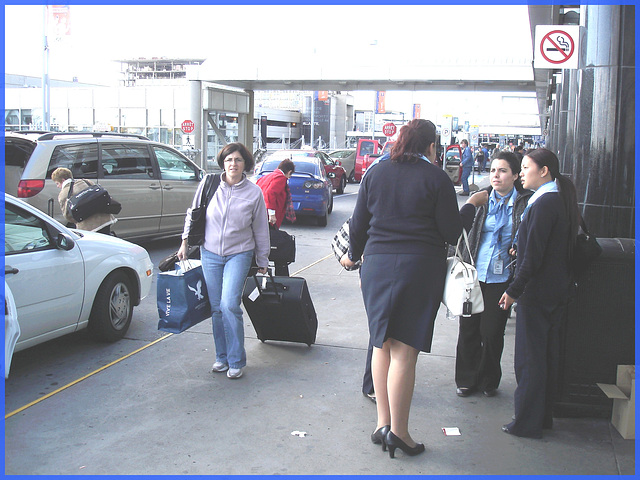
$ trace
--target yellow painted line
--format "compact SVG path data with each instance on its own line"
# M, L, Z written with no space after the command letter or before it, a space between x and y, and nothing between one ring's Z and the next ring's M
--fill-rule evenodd
M98 373L122 361L167 338L174 334L170 333L110 363L52 392L16 410L5 415L5 420L48 398L69 388ZM307 269L325 260L334 256L333 254L330 254L312 263L293 273L292 277Z
M335 256L334 254L330 254L316 261L311 264L306 266L290 275L294 276L302 272L307 269L311 268L311 267L316 265L327 259Z
M16 410L5 415L5 420L46 399L51 397L56 394L61 392L102 371L132 356L157 343L173 335L174 334L170 333L134 351L90 373L81 378L74 381L30 403Z

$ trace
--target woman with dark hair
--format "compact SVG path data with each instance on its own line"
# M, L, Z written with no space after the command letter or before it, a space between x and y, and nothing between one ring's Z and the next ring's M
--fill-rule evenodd
M246 178L245 173L253 168L254 162L251 153L241 143L231 143L224 147L217 156L217 163L223 169L220 184L208 204L206 212L204 244L200 247L202 266L212 311L212 324L216 355L216 360L212 367L213 372L227 372L227 376L232 379L240 378L246 365L242 311L240 306L243 286L254 256L261 273L267 273L270 245L266 207L261 189ZM194 196L192 207L188 209L178 259L183 260L187 259L188 239L192 209L198 207L206 177L201 182Z
M559 357L559 331L563 320L570 291L570 261L577 232L579 215L575 187L571 181L560 174L558 160L554 152L541 148L527 152L523 159L520 176L524 187L536 191L530 198L517 234L517 255L515 277L500 299L500 304L505 311L518 299L516 325L515 352L515 370L517 386L514 396L515 416L512 422L502 427L503 431L516 436L541 438L543 429L552 427L552 408L557 380L557 365Z
M499 152L492 162L489 177L492 185L470 197L470 199L480 195L489 200L476 209L472 227L469 233L469 249L476 265L484 302L484 312L467 317L459 316L459 333L456 354L455 377L458 396L465 397L479 389L489 398L495 395L501 379L501 357L504 346L504 335L509 312L500 308L498 302L505 290L514 270L509 253L522 216L532 191L523 189L519 179L520 162L513 152ZM470 261L466 247L462 253L466 262Z
M362 257L361 288L369 323L370 341L373 346L372 370L377 410L377 426L371 437L373 443L382 444L383 452L388 446L392 458L398 448L410 456L424 452L424 445L416 442L410 437L408 422L415 380L415 369L419 351L430 352L435 318L442 299L446 267L446 243L455 243L463 228L453 185L445 172L432 164L436 155L436 127L430 120L414 119L402 128L389 160L380 162L364 176L349 227L350 248L341 261L343 266L352 266Z
M274 171L258 179L256 183L261 189L263 193L267 210L269 223L272 228L279 229L286 216L290 220L295 220L295 213L292 206L290 190L288 184L289 179L295 171L295 163L290 159L283 159ZM275 263L275 274L279 276L288 276L289 272L288 263L282 263Z

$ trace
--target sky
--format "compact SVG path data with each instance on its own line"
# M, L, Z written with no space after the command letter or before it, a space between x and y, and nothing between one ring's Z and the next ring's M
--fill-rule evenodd
M239 59L261 61L286 59L294 64L297 60L314 54L328 62L333 57L345 61L364 55L372 55L381 66L388 62L411 62L417 56L428 62L456 61L462 63L489 58L512 58L520 62L530 62L532 58L531 36L526 5L471 5L449 6L421 5L233 5L70 5L70 34L58 41L50 35L49 75L53 79L70 80L76 77L83 83L117 84L120 68L116 60L143 57L173 57L215 59L231 64ZM5 5L5 73L42 76L43 67L44 5ZM494 94L458 95L387 92L387 109L411 111L411 103L447 101L453 110L490 109L501 97ZM373 103L371 92L355 93L356 103Z

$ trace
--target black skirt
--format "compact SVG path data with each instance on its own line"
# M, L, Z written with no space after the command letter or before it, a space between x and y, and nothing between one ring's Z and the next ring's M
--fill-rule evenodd
M443 253L433 254L366 254L361 270L362 292L369 323L370 336L372 345L381 348L385 340L392 338L424 352L430 352L435 320L443 295L446 266L446 258Z

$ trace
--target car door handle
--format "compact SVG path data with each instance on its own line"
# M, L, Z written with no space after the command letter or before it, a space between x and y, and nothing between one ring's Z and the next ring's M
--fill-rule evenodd
M170 184L164 184L163 187L163 189L168 190L172 190L174 187Z
M161 189L161 185L157 184L152 184L148 186L149 188L154 190Z
M15 274L19 273L19 270L16 268L12 267L9 265L5 265L5 275L10 274Z

